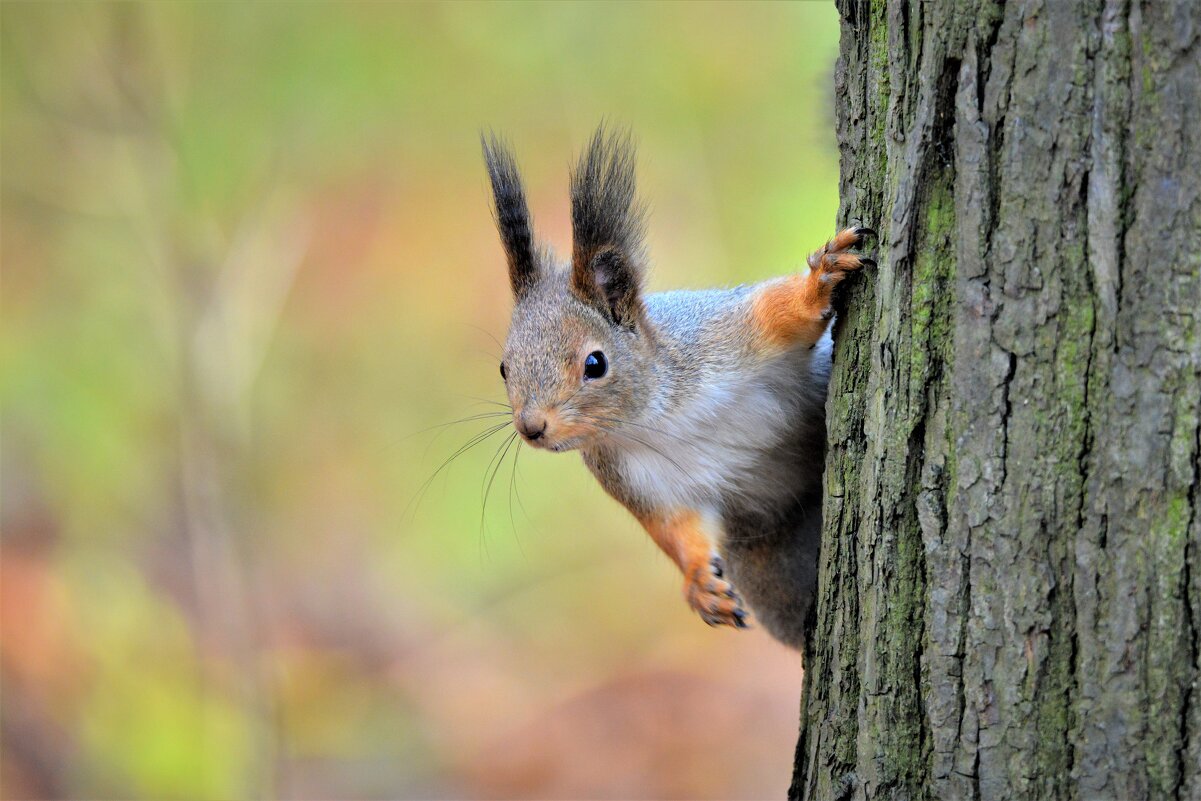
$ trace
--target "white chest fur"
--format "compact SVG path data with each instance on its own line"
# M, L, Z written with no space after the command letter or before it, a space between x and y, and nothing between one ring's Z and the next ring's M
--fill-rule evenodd
M769 456L784 436L806 394L807 371L792 354L748 372L709 380L699 393L692 394L686 402L656 410L636 426L629 426L611 435L620 441L616 463L624 483L635 490L654 509L718 510L731 495L752 501L758 496L777 499L787 476L774 468Z

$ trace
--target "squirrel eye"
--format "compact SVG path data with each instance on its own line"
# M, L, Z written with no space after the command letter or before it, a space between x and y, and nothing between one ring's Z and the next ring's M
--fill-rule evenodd
M507 381L506 370L504 362L502 361L499 368L502 379Z
M607 371L607 361L605 355L600 351L594 351L586 357L584 365L584 377L587 379L597 379L603 377Z

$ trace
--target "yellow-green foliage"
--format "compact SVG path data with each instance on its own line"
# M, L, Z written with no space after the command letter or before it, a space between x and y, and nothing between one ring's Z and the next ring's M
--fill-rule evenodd
M835 229L837 163L831 119L837 12L827 5L55 3L2 5L3 313L0 317L0 400L3 404L4 621L6 736L10 698L23 698L20 736L41 749L62 794L74 797L220 798L573 794L540 768L594 748L592 762L605 762L605 742L575 741L594 728L578 704L653 687L660 671L734 713L721 741L672 743L698 730L685 722L647 749L690 748L715 772L673 770L663 758L644 776L612 776L615 795L776 793L793 730L798 665L762 635L711 632L684 609L671 568L572 457L525 452L515 485L506 460L481 517L481 479L501 434L466 455L414 497L435 468L487 420L414 435L424 428L494 408L474 400L503 398L496 362L510 304L478 149L480 129L504 131L522 157L537 225L561 254L568 248L567 163L601 117L633 127L640 142L642 192L651 205L652 288L738 283L792 270ZM732 682L755 667L780 718L766 724ZM5 796L35 793L36 780L5 754ZM550 743L537 738L560 719L585 721ZM519 746L534 768L509 785Z

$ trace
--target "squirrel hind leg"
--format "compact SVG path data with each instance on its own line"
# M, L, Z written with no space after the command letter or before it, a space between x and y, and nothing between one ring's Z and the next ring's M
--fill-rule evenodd
M738 588L758 624L778 641L802 652L811 623L811 613L816 594L821 525L820 508L809 508L801 511L796 519L769 538L753 527L745 530L738 523L727 540L724 549L731 579Z

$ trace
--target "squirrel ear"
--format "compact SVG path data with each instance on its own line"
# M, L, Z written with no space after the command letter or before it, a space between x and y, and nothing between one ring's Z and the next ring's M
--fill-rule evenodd
M481 135L481 145L494 196L494 216L507 258L511 284L515 297L521 299L538 278L538 252L533 233L531 219L520 174L514 157L501 139L492 134Z
M571 285L576 294L597 306L621 326L632 327L641 313L640 286L640 272L621 250L614 247L603 247L597 251L584 269L579 271L573 263Z
M571 175L571 210L573 234L573 248L570 284L573 291L583 299L600 307L618 324L631 327L641 314L641 283L644 270L643 233L645 213L635 194L635 153L629 132L607 132L603 123L595 133Z

